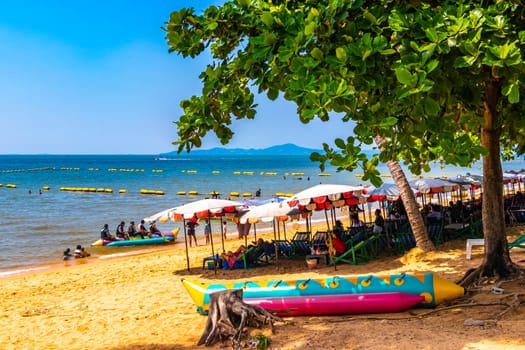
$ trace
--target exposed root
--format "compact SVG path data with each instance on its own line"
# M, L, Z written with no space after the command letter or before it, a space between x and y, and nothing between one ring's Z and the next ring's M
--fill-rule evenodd
M282 321L280 318L273 315L264 309L254 305L248 305L242 301L242 290L228 290L212 293L210 296L210 306L205 329L197 345L203 345L210 346L215 344L220 341L225 342L227 339L231 341L232 348L237 349L242 349L240 342L245 327L249 327L260 328L266 325L270 325L272 332L274 331L273 324L274 321Z

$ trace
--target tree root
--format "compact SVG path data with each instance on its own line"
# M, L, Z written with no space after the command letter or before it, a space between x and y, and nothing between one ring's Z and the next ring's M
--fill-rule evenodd
M230 339L233 349L242 349L240 342L245 327L261 328L269 323L273 334L274 330L273 321L283 321L278 317L273 315L261 307L247 304L242 301L242 289L236 290L228 290L216 292L210 295L210 306L205 329L198 343L200 345L210 346L215 344L219 341L225 342Z

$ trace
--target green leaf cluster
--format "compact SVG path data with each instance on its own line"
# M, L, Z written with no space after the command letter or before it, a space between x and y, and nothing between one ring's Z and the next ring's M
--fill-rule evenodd
M312 158L323 166L328 162L341 170L350 171L360 168L364 171L365 179L377 184L380 180L376 167L379 161L398 160L405 162L413 173L418 174L429 169L429 162L467 166L487 153L480 140L487 85L496 84L499 88L497 107L493 114L501 136L502 154L524 153L525 145L525 121L522 95L525 79L522 49L525 42L525 7L516 2L443 1L437 2L378 0L260 1L238 0L225 2L222 6L211 6L201 15L196 15L192 9L181 9L172 13L165 27L169 51L194 58L208 48L214 60L200 76L203 88L201 96L193 96L181 102L184 113L177 121L179 150L199 147L203 136L212 130L224 144L234 135L229 126L235 119L256 117L255 93L265 94L271 101L282 97L296 104L298 117L305 123L317 118L325 122L337 117L352 123L348 138L335 140L335 148L324 145L324 154L313 154ZM375 136L386 140L381 152L370 160L361 151L372 144Z

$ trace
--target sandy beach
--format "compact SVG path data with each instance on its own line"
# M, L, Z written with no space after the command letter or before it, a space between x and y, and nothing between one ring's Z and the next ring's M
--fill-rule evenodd
M358 274L384 274L406 272L431 272L455 282L467 269L479 265L482 258L482 249L474 249L472 259L465 260L465 240L456 240L440 245L437 250L420 259L413 256L384 256L363 265L338 265L336 272L333 267L322 266L314 270L307 269L304 260L282 260L278 264L246 270L202 270L202 259L211 254L209 245L190 248L191 270L187 272L184 248L176 247L148 253L102 259L95 257L60 263L51 269L0 279L0 292L2 296L0 315L0 349L194 349L204 329L206 317L198 314L193 303L180 282L181 277L204 281L259 280L353 275ZM499 286L506 291L499 295L491 292L492 284L488 284L479 290L455 302L456 306L444 309L413 309L403 313L388 314L285 318L285 322L276 324L276 334L263 331L271 337L272 349L525 349L525 314L522 304L499 316L506 308L502 303L511 304L523 297L524 279L504 283ZM515 249L510 252L514 262L525 267L525 250ZM463 323L468 319L487 320L483 326L468 326ZM235 249L244 241L230 240L226 242L226 249ZM521 227L508 228L509 239L521 233Z

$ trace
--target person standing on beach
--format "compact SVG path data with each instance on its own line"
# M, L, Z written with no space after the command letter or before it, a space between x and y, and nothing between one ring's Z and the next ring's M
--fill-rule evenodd
M208 218L207 220L206 218L205 222L204 231L206 242L206 244L209 244L211 241L211 225Z
M187 231L188 229L187 233L189 237L189 243L191 248L192 244L192 237L196 247L197 245L198 247L195 230L199 225L197 221L197 217L195 215L193 218L186 223Z
M222 226L224 240L228 239L227 238L227 222L228 221L224 220Z

